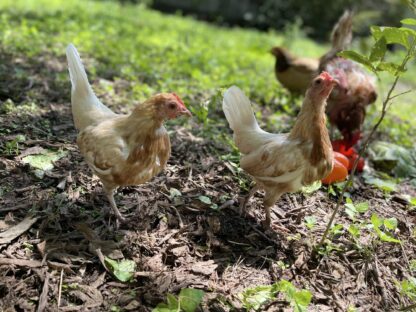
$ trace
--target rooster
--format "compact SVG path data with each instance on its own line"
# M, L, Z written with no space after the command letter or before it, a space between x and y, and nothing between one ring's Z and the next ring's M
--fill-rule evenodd
M288 90L293 93L297 93L304 94L313 78L318 75L319 59L312 58L298 57L293 56L289 51L282 47L273 47L270 52L275 56L275 74L278 81Z
M259 188L265 190L264 205L266 213L265 226L270 227L271 219L270 214L271 208L283 193L297 191L303 186L324 178L331 172L333 164L333 153L326 125L326 117L325 113L326 101L336 82L329 74L324 72L312 81L306 93L301 109L291 133L279 134L268 133L260 128L254 116L250 101L239 88L233 86L225 92L223 102L223 110L230 126L234 133L234 140L242 155L240 162L241 168L251 175L256 183L246 199L244 205Z
M124 221L124 217L120 214L114 199L114 191L121 186L137 185L147 182L164 169L170 155L171 146L168 134L163 125L164 121L183 115L192 116L179 97L173 93L165 93L157 94L138 106L128 115L117 114L101 103L94 93L88 81L87 75L75 47L71 43L66 50L72 87L71 98L72 110L75 126L79 131L77 142L81 153L92 170L100 179L113 211L118 221Z
M352 13L346 10L333 29L331 37L332 47L330 51L321 57L319 67L319 71L326 71L340 82L332 92L328 100L327 111L328 116L331 126L336 126L343 136L348 145L354 145L354 138L359 137L359 132L364 121L366 113L366 107L376 101L377 95L374 78L362 68L362 66L350 60L337 56L337 53L347 48L352 39Z

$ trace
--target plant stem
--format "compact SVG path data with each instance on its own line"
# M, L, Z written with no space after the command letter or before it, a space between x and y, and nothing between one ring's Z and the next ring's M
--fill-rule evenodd
M388 110L388 105L390 101L399 95L391 96L397 84L400 77L400 72L398 71L392 84L382 104L382 108L380 116L378 120L367 137L359 151L358 156L354 162L352 170L347 181L344 185L338 197L336 205L334 210L327 225L323 235L317 247L318 249L324 244L330 230L343 201L344 195L347 190L353 183L357 166L359 160L367 149L370 142L374 134L385 117ZM409 49L400 66L400 69L404 69L407 63L411 58L414 52L416 47L416 43L414 41Z

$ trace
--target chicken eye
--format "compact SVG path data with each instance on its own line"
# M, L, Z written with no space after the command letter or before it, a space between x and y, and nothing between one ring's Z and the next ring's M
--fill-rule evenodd
M315 79L315 84L318 85L322 82L322 79L317 79L316 81Z
M176 109L176 104L174 103L170 103L168 106L168 108L172 110L175 109Z

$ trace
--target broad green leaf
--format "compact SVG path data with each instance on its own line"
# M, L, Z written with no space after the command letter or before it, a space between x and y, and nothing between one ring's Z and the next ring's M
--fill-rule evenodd
M356 210L360 213L366 213L364 212L368 211L369 207L369 203L367 202L362 202L355 204L355 206Z
M358 238L360 235L360 231L359 227L353 224L352 224L348 227L348 231L354 238Z
M116 261L107 257L105 257L104 261L108 268L120 282L127 282L131 280L133 278L136 266L135 262L132 260L126 260Z
M377 214L372 214L371 219L371 223L373 224L374 228L380 228L383 224L383 220L380 218L379 218Z
M160 303L151 311L154 312L180 312L180 308L179 301L171 294L167 294L167 303Z
M202 196L202 195L198 197L199 200L204 203L210 205L212 204L212 202L210 198L206 196Z
M387 43L385 37L382 37L376 41L371 50L371 52L369 58L370 62L377 62L382 61L385 55L387 47Z
M385 27L373 26L372 25L371 29L373 36L378 41L381 37L385 37L386 41L387 44L391 44L394 43L399 44L409 49L410 45L409 44L409 37L413 37L415 36L415 32L408 28Z
M180 191L178 189L174 188L170 188L169 193L170 191L170 198L180 197L182 195Z
M370 184L382 190L387 192L391 192L396 190L397 183L391 180L384 180L370 176L365 176L364 179L367 184Z
M252 288L247 289L241 294L244 307L248 310L252 309L257 310L264 304L271 300L275 299L278 288L277 283L272 285L262 285Z
M397 243L401 243L401 241L397 239L396 239L390 235L380 230L376 231L378 234L381 240L387 242Z
M391 218L384 219L383 223L386 229L390 230L394 231L397 227L398 226L398 222L396 218L393 217Z
M299 305L306 307L310 304L312 297L312 295L310 291L306 290L299 290L301 291L297 291L294 296L294 301Z
M43 178L44 174L44 171L52 170L54 167L54 162L60 159L66 155L67 155L67 152L61 150L56 152L52 151L45 151L44 153L35 155L29 155L22 158L22 162L28 164L35 169L35 173L39 178Z
M374 72L376 71L376 70L370 61L366 56L362 55L355 51L342 51L338 53L338 55L345 58L350 59L365 66L366 67L370 70Z
M204 291L197 289L186 288L181 290L179 296L180 308L186 312L194 312L197 308L201 302L205 294Z
M402 20L401 19L401 23L407 25L416 25L416 19L412 18L407 18Z
M337 235L342 233L343 227L343 225L341 224L336 224L330 228L332 229L330 230L333 235Z
M309 230L311 230L315 225L317 221L316 217L312 216L305 216L305 223Z
M377 65L377 71L386 71L396 76L406 71L405 69L394 63L388 62L382 62Z
M301 192L305 194L311 194L320 189L322 185L321 181L319 180L311 184L303 187L301 188Z
M53 163L63 157L68 153L64 151L53 152L55 151L46 151L45 153L41 154L33 155L29 155L22 158L22 162L30 164L33 168L44 170L44 171L53 169L54 166Z

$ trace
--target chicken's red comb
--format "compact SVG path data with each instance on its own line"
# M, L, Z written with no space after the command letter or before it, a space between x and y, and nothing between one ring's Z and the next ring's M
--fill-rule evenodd
M320 74L320 77L325 80L334 80L334 79L328 72L324 71Z
M172 94L179 103L185 107L185 105L178 95L176 93L172 93Z

